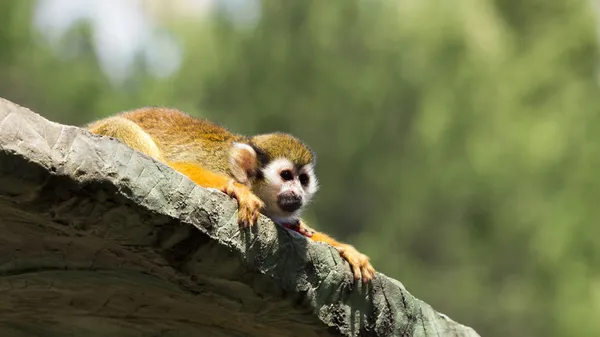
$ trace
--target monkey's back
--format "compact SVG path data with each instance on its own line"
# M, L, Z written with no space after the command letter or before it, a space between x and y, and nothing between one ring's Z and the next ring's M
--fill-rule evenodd
M197 163L206 168L221 173L227 174L229 149L233 141L244 141L244 137L232 133L220 126L207 120L193 117L179 110L159 107L148 107L122 113L120 116L133 121L145 131L155 142L161 151L164 159L169 162L186 162Z

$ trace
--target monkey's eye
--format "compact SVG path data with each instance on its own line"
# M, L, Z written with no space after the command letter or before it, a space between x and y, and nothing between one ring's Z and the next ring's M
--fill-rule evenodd
M289 170L284 170L280 172L280 175L283 180L288 181L293 179L293 175L291 171Z
M301 174L299 177L300 183L305 186L308 184L309 180L309 176L306 174Z

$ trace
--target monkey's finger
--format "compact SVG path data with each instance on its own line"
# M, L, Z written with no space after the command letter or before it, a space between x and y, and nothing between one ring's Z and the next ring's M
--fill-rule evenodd
M357 260L352 254L349 254L349 251L344 249L345 248L340 248L343 250L342 255L348 262L350 266L354 276L354 280L358 280L362 278L361 271L360 263Z
M352 270L354 275L354 279L356 280L360 280L362 277L361 269L359 265L357 264L351 264Z
M257 222L258 218L258 209L255 201L250 209L249 207L249 212L251 225L255 224Z
M247 227L249 227L253 226L255 222L253 218L253 213L252 215L251 211L247 211L247 215L246 219Z
M245 221L246 227L249 227L253 225L254 223L252 216L251 210L247 209L245 211Z
M250 225L254 225L258 220L260 212L259 213L259 209L256 204L255 202L249 209L248 211L249 215L249 219Z
M375 269L373 268L371 264L370 263L367 267L367 270L369 274L370 275L369 280L373 279L375 277L376 273Z
M367 267L363 267L362 270L363 282L367 283L372 279L374 275Z
M239 225L245 228L246 228L249 226L248 213L245 207L243 207L243 204L240 204L240 206L238 209L238 221Z
M301 227L300 226L299 231L302 235L304 235L308 237L312 237L314 233L313 231L303 227Z
M260 215L260 212L258 208L254 210L252 218L252 222L253 224L257 222Z
M368 266L367 268L372 275L375 275L376 272L373 266L369 263L368 262Z
M298 227L298 232L308 237L312 237L315 232L313 229L302 223L300 223L300 225Z
M375 271L371 264L370 265L369 258L366 256L362 255L361 258L361 266L363 278L363 281L367 282L371 280L374 276L375 275Z

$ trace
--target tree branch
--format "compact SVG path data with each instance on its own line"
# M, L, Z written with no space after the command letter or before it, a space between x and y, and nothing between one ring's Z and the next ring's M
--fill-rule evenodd
M200 188L178 173L114 140L93 135L80 128L53 123L26 109L0 98L0 285L0 335L5 336L105 336L109 335L176 336L331 336L478 336L472 329L456 323L408 293L400 282L379 273L370 286L355 284L348 266L330 246L310 241L263 218L251 230L241 230L236 223L237 202L219 192Z

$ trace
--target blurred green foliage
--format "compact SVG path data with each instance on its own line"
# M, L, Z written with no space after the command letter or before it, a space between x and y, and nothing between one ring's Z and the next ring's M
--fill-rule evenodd
M133 77L122 85L112 85L99 67L87 23L80 23L61 39L59 48L51 47L32 26L33 1L0 1L0 95L61 123L80 124L120 111L147 105L167 105L215 120L237 132L250 134L278 130L294 133L313 147L318 156L318 173L323 186L306 216L315 226L353 244L370 256L378 270L403 282L412 293L461 323L472 326L483 336L600 336L600 208L596 205L600 184L596 171L600 166L600 151L598 81L598 25L591 2L550 0L381 1L262 1L261 17L256 26L240 28L218 15L211 20L166 20L162 23L184 46L184 60L178 72L168 78L154 78L140 62Z

